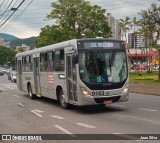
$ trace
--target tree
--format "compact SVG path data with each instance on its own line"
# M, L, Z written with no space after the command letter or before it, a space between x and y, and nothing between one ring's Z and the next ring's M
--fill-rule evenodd
M2 46L0 46L0 58L1 56L0 61L0 65L3 65L7 63L14 64L15 62L15 55L16 53L12 50L6 47Z
M137 36L141 35L140 34L137 30L137 27L140 26L140 21L136 19L138 18L134 17L131 21L130 26L131 24L131 29L133 26L133 33L134 41L134 45L136 56L136 61L138 65L137 54L137 47L138 49L137 44ZM141 76L142 74L142 70L140 71L138 71L138 75Z
M120 30L121 40L122 38L122 41L124 36L126 41L127 38L127 34L126 36L128 30L129 30L128 24L129 26L130 22L130 18L129 17L125 17L125 19L121 19L119 20Z
M18 47L20 48L16 49L17 53L20 53L25 51L26 50L22 47Z
M59 28L61 27L57 25L53 25L51 26L48 25L46 26L45 27L40 30L42 30L40 34L37 38L36 41L36 45L37 47L41 47L46 45L50 45L51 44L56 43L70 39L72 39L76 38L76 34L73 30L65 28Z
M149 52L151 48L155 47L155 44L157 40L157 37L155 41L154 35L157 30L157 24L159 24L155 21L159 19L156 18L160 17L159 15L160 13L158 15L158 9L155 4L153 4L150 6L152 7L147 10L141 10L141 12L139 14L142 16L141 23L142 28L141 28L140 32L144 37L146 52L147 54L147 48L149 48ZM150 66L150 60L151 60L149 57L149 65L148 72L150 72L151 71ZM147 40L151 40L149 41L151 42L149 46L148 47Z
M148 38L151 39L152 43L151 47L157 48L158 47L157 42L160 38L160 6L157 6L157 5L153 3L152 5L151 3L151 7L147 10L142 10L141 13L138 13L142 16L142 20L141 21L143 25L142 30L143 34L144 32L145 38L146 39ZM159 67L158 81L160 82L160 69ZM159 51L159 59L160 57L160 49ZM146 41L145 39L145 43L148 43L146 42L147 40ZM156 32L156 36L154 36L155 34ZM159 65L160 67L160 63L159 61Z
M37 39L36 44L39 46L63 41L68 40L75 38L89 38L102 37L107 38L111 36L111 30L109 26L108 25L107 17L105 15L106 10L97 5L93 5L93 7L88 1L82 0L71 0L73 1L67 0L59 0L56 2L54 2L50 5L52 5L53 9L50 14L47 15L47 18L55 21L55 24L51 26L45 26L47 27L40 29L42 30L40 34ZM44 41L41 40L43 39Z
M156 34L155 38L154 36L153 38L153 42L154 40L153 45L156 49L157 48L158 48L159 54L159 69L158 78L158 82L160 82L160 48L158 44L158 40L160 40L160 4L159 6L154 3L150 5L152 6L150 7L152 8L148 9L148 13L151 20L154 26L154 31Z

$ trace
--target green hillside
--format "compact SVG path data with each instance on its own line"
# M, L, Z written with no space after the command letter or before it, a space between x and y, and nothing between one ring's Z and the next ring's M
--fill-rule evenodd
M0 32L0 37L2 40L3 38L5 42L9 42L16 39L18 38L14 36L9 34L1 33Z
M29 38L23 39L19 39L19 38L11 41L10 46L11 48L15 49L17 45L18 46L21 46L23 44L27 44L25 45L32 47L30 48L34 47L35 43L36 37L31 37Z

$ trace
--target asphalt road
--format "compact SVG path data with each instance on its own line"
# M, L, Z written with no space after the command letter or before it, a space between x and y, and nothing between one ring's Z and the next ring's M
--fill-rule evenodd
M73 106L70 110L66 110L62 109L56 101L44 97L36 100L30 100L29 96L25 93L18 91L16 84L9 81L6 76L0 76L0 134L62 134L75 139L78 135L76 134L82 134L84 135L89 134L90 139L85 140L85 136L82 136L84 142L92 142L92 137L93 140L101 138L102 133L105 134L105 138L107 136L115 139L113 143L118 142L147 142L138 139L134 137L134 134L138 134L138 136L145 134L149 134L147 136L154 134L160 134L160 97L158 96L130 93L130 98L128 102L125 102L107 105L104 107L90 106L92 107L84 107L82 108ZM62 140L58 141L54 140L54 142L69 142L67 143L76 142L82 142L82 140L71 140L65 141L61 135ZM120 137L127 139L126 141L116 139L116 137ZM158 142L156 139L154 140L146 140L149 142ZM101 142L106 142L105 139L101 139ZM107 142L112 142L112 140L108 140ZM100 134L101 135L95 135L96 134Z

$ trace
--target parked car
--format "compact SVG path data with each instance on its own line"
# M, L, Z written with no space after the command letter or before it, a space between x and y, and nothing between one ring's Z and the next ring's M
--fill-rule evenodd
M8 75L8 80L11 80L11 73L14 72L15 72L15 68L14 67L10 67L12 68L6 70L6 74Z
M12 71L10 74L11 83L12 82L14 82L15 84L16 80L16 71Z
M135 70L147 70L147 66L143 65L137 65L135 68Z
M0 75L3 75L3 72L1 67L0 70Z
M3 74L7 73L6 72L6 69L4 67L2 70Z
M152 68L155 70L159 70L159 65L157 65Z

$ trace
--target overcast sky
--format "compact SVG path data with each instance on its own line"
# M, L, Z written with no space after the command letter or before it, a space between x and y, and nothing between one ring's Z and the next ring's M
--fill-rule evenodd
M23 7L14 13L11 19L11 20L6 22L3 27L0 28L0 33L5 33L10 34L16 36L20 38L27 38L33 36L38 36L40 32L40 29L46 25L51 24L53 24L53 21L51 21L45 20L46 16L46 15L50 13L52 9L51 4L51 2L53 2L56 0L35 0L30 4L28 3L32 1L33 0L28 0L23 3L24 7ZM133 17L140 17L137 13L150 7L150 4L153 3L160 5L160 0L110 0L89 0L92 4L96 4L100 6L101 6L107 10L107 13L111 13L116 19L125 18L126 16ZM2 14L3 13L5 9L5 0L0 0L0 18ZM6 7L9 2L14 1L19 1L20 4L22 0L6 0ZM25 9L25 6L27 6L28 4L28 8ZM1 6L3 2L3 6L1 8ZM24 8L25 10L26 11L22 11ZM4 13L7 14L7 12Z

